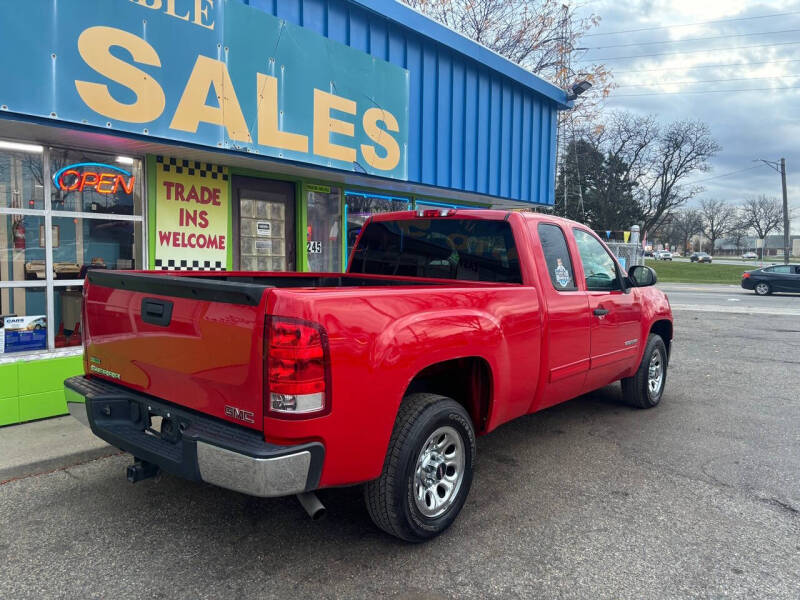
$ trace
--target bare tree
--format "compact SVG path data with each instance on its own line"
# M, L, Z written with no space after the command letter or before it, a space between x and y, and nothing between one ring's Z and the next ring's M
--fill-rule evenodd
M670 225L673 232L673 236L681 241L682 251L687 252L689 245L689 240L694 236L703 232L703 222L701 213L695 209L683 209L685 210L676 211L672 216Z
M735 213L734 221L733 222L727 233L727 238L735 247L738 254L744 249L743 241L750 236L752 229L750 225L743 219L740 213L740 208Z
M659 135L656 146L650 156L651 162L643 166L639 189L639 199L643 215L643 230L647 231L659 222L666 214L682 205L702 190L700 187L687 185L685 181L688 177L697 172L706 172L710 167L708 160L722 149L712 137L706 124L699 121L677 121L672 123Z
M742 207L742 215L743 221L753 229L760 240L763 240L761 256L763 257L766 246L766 239L770 232L782 232L783 224L783 211L781 201L775 198L763 195L747 199Z
M728 232L735 221L736 217L736 211L734 207L718 199L703 199L700 203L700 211L704 224L703 232L710 242L711 254L714 252L716 241L724 237Z
M699 186L689 186L685 181L695 173L708 171L709 161L720 149L704 123L697 121L676 121L661 129L654 116L642 116L627 112L614 112L607 115L603 123L581 129L580 139L593 151L601 153L605 158L605 164L613 166L622 180L626 181L637 206L644 232L655 232L670 216L679 207L702 190ZM558 177L570 178L572 187L576 187L576 182L586 180L586 174L569 164L564 167ZM620 199L608 196L600 199L605 202L614 203ZM577 152L576 160L582 154Z
M589 80L593 85L592 90L582 98L582 104L587 106L586 96L598 100L607 96L611 89L611 77L605 66L596 64L586 69L572 70L570 57L576 54L580 37L600 22L598 16L579 17L576 11L577 6L569 6L559 0L402 0L407 4L465 36L478 42L526 69L551 81L564 85L583 79Z

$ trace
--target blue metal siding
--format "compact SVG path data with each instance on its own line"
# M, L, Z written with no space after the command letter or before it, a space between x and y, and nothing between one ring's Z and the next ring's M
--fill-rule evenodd
M419 18L384 0L238 0L406 69L410 75L408 154L408 179L412 182L535 203L552 204L554 199L555 135L558 102L545 94L553 92L512 65L505 67L493 57L494 68L456 50L411 28L402 25L391 18L401 15ZM373 11L362 5L375 6Z

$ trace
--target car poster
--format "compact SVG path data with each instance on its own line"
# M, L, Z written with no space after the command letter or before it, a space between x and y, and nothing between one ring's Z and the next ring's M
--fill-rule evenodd
M5 316L3 326L0 330L0 353L6 353L37 350L43 350L47 348L47 319L45 315L33 315L29 316Z

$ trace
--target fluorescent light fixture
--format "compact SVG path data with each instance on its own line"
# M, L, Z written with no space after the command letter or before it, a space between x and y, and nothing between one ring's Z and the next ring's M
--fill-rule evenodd
M34 153L43 153L43 147L38 145L21 143L12 142L0 140L0 149L10 150L14 151Z
M117 156L116 158L116 162L122 164L130 165L134 163L134 159L130 157L122 156Z

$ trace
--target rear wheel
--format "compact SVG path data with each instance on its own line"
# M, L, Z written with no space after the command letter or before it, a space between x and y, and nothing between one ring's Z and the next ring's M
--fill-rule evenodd
M621 380L623 398L628 404L640 408L652 408L659 404L665 387L667 370L667 353L664 341L658 334L650 334L640 365L635 375Z
M470 418L463 407L452 399L434 394L421 393L408 396L400 407L380 478L366 484L364 488L365 499L368 511L375 524L388 533L410 542L421 542L440 534L452 524L465 503L472 481L475 452L475 436Z
M757 295L765 296L771 294L771 288L769 284L765 282L760 282L755 285L754 290Z

